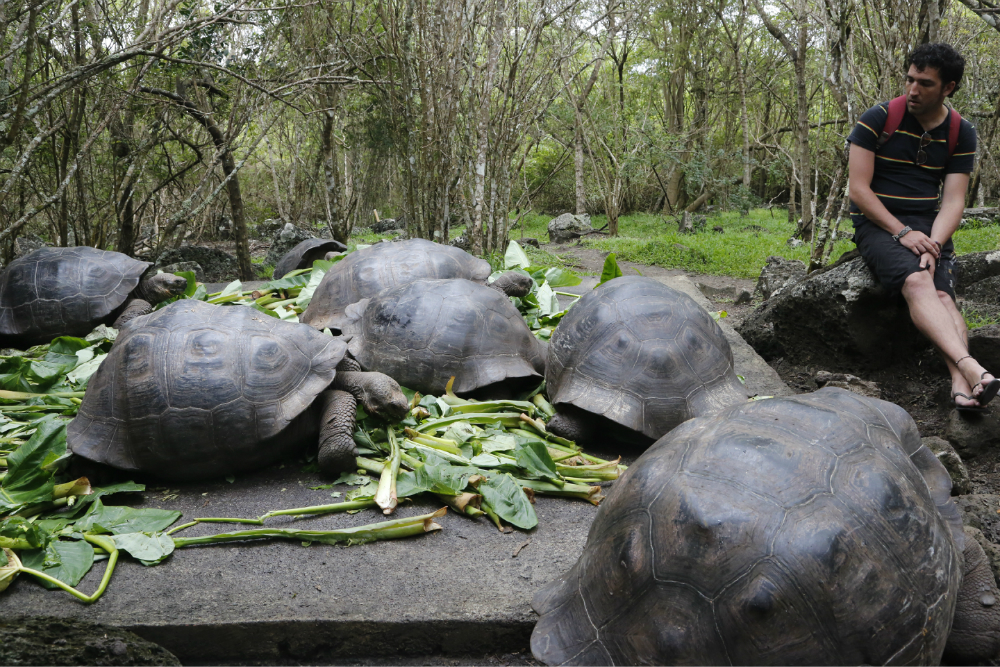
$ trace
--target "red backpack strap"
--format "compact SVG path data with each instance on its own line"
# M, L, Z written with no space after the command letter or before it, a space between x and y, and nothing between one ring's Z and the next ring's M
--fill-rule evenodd
M950 118L948 140L948 152L949 158L954 154L957 144L961 128L962 118L956 110L952 109L950 111Z
M906 110L906 96L904 95L893 99L888 103L887 114L887 118L882 132L877 141L877 147L883 146L891 137L898 128L902 121Z

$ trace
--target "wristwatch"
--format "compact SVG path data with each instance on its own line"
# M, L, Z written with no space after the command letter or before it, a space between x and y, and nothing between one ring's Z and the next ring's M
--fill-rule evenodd
M904 226L904 228L899 232L891 237L895 241L899 241L899 239L912 230L910 226Z

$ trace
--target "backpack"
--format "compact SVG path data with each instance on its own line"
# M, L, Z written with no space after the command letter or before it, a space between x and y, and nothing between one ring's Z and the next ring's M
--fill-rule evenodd
M892 99L888 104L887 117L883 130L877 141L877 147L881 148L891 137L900 125L906 110L906 95ZM948 139L948 153L949 159L954 153L956 148L961 126L961 115L955 110L950 108L950 119Z

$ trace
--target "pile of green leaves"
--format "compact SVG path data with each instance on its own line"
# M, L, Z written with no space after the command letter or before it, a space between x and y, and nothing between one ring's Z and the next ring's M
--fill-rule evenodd
M358 474L344 475L340 480L359 487L347 495L347 500L388 508L378 499L381 487L390 487L388 492L395 500L431 493L457 511L472 517L487 515L501 530L504 522L528 531L539 523L532 505L535 494L580 498L597 505L603 497L598 483L618 478L622 465L586 455L573 442L548 433L544 423L555 411L537 391L526 400L477 401L460 398L449 391L441 398L405 390L411 401L411 411L401 423L389 426L359 410L358 427L354 436L360 452ZM392 466L399 468L395 479L386 480L393 476ZM379 480L368 476L367 471L380 475Z
M207 293L203 284L197 282L194 272L180 272L176 274L183 277L189 282L186 291L182 294L157 305L157 310L179 299L194 299L216 304L245 305L273 317L288 321L298 322L298 317L308 306L313 294L327 271L346 254L336 256L331 260L316 260L312 267L291 272L280 278L269 281L256 290L248 291L242 289L242 283L238 280L231 281L221 292Z
M561 308L558 299L558 295L568 296L577 299L578 295L557 291L558 288L579 285L581 281L580 277L569 269L558 267L540 267L532 266L527 255L517 242L511 240L504 257L504 270L517 270L530 276L534 282L529 294L524 297L511 299L521 313L529 327L539 339L548 340L557 325L569 308ZM494 280L502 272L495 272L489 280Z

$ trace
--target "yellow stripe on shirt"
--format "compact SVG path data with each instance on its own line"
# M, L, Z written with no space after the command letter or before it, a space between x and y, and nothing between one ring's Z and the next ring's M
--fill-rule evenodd
M864 123L860 121L858 121L858 123L870 131L877 137L880 136L873 129Z
M937 196L931 197L911 197L895 196L874 192L878 197L882 197L894 199L908 200L921 201L935 201L939 198Z

